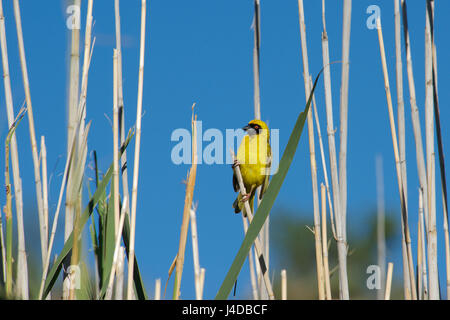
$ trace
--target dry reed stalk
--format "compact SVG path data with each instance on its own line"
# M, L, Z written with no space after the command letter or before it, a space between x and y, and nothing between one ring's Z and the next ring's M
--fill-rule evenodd
M24 275L20 275L20 273L26 272L26 252L19 249L18 257L19 261L17 269L16 294L12 293L13 285L13 265L13 257L12 253L13 241L13 226L12 203L12 194L10 178L10 167L9 163L10 159L10 145L11 139L14 134L19 122L23 119L26 109L22 108L19 112L15 120L9 129L5 142L5 180L6 202L5 207L2 209L5 211L6 229L6 272L5 294L7 298L11 298L14 296L18 296L24 299L28 299L28 280L27 273ZM24 235L20 233L21 230L19 229L19 242ZM18 183L21 189L21 180L15 182ZM22 201L21 197L18 201Z
M287 278L286 269L282 269L281 272L281 300L287 300Z
M2 213L1 215L2 210L0 210L0 242L1 252L2 262L1 260L2 266L2 279L3 283L6 283L6 271L5 273L7 266L6 258L5 243L4 238L3 225L2 220L3 222Z
M254 0L254 37L253 60L254 85L254 111L255 119L261 119L260 104L260 39L261 41L260 34L260 0Z
M75 165L72 160L72 155L74 151L75 147L75 136L72 136L71 144L72 148L71 148L66 161L63 177L62 181L56 209L52 225L52 230L50 235L50 239L45 264L43 271L39 293L38 300L46 297L42 297L46 278L49 266L51 253L53 246L60 209L65 187L67 182L67 178L69 169L72 165ZM87 134L89 130L89 124L85 131L85 138L87 138Z
M76 199L75 204L75 216L73 232L73 247L71 253L70 265L78 266L79 264L81 254L80 253L82 249L81 243L82 227L80 224L82 195L80 191L82 187L82 182L84 173L84 169L87 155L87 137L89 132L90 124L89 123L83 133L79 138L79 143L78 147L80 152L75 159L75 165L70 167L73 174L73 179L74 187L72 196ZM76 299L74 283L75 278L68 275L64 281L67 281L69 293L67 297L71 300ZM80 125L77 125L75 133L77 134L80 129Z
M399 193L400 197L402 214L401 213L402 223L402 236L406 246L406 251L408 259L408 267L411 286L412 299L415 300L417 299L415 278L414 273L414 267L412 255L410 233L408 223L408 215L405 203L402 178L400 164L398 146L397 136L394 119L391 94L390 91L389 82L386 59L382 31L381 22L379 18L377 20L377 25L379 44L384 80L388 110L394 153Z
M115 276L119 261L119 254L120 244L122 237L122 231L126 214L126 203L128 200L128 198L124 197L117 229L116 228L115 242L113 258L113 261L109 277L107 291L106 289L105 299L110 300L112 296L112 292L114 281L114 276Z
M307 116L310 155L311 173L313 198L314 216L314 230L316 250L317 276L319 297L320 301L325 299L325 293L323 273L323 261L321 246L320 216L319 207L319 201L317 177L317 167L315 155L314 126L312 112L309 112ZM299 12L299 17L301 40L304 84L305 90L306 103L311 92L307 50L306 39L306 31L303 6L303 0L298 0Z
M397 98L398 130L399 150L399 154L401 163L402 175L402 179L404 187L405 203L408 207L407 178L406 162L405 139L405 117L404 106L403 83L402 63L401 48L401 24L400 17L399 0L394 0L395 14L394 13L395 21L395 41L396 63L396 80Z
M377 299L382 301L383 295L385 282L386 266L386 252L385 229L385 211L384 190L383 167L383 159L381 155L376 155L376 178L377 200L377 255L378 265L380 268L381 279L380 280L382 286L377 292Z
M134 258L135 254L135 241L136 219L137 194L139 170L139 157L140 153L141 131L142 106L144 71L145 40L146 10L146 0L142 0L141 9L141 22L140 49L139 72L137 107L136 120L136 135L134 161L133 179L132 196L131 215L130 236L130 246L128 260L128 268L127 291L127 299L130 300L132 296L133 288Z
M93 7L93 0L88 0L88 5L86 18L85 37L83 62L82 77L82 88L80 98L80 103L85 103L87 94L87 82L88 78L87 75L89 68L90 61L91 55L91 39L93 19L92 13ZM82 124L81 125L81 131L80 135L83 134L86 115L86 110L84 107L81 119Z
M186 182L186 190L183 214L178 251L176 262L176 270L174 292L173 300L178 300L180 297L180 289L183 269L187 236L189 225L189 218L193 199L196 176L197 165L198 161L197 154L197 127L196 125L197 117L194 113L195 102L192 107L192 117L191 121L192 131L192 166L188 173L188 176Z
M439 156L441 183L441 187L443 207L443 214L444 216L443 225L445 241L446 263L446 277L447 299L450 299L450 245L448 225L448 206L447 187L445 169L444 152L443 147L441 127L439 103L437 89L437 63L436 46L434 40L434 0L427 0L428 13L431 26L432 57L433 71L433 90L434 112L436 127L437 143Z
M417 249L417 274L418 272L417 280L418 300L424 300L423 289L423 282L421 270L422 270L423 263L423 259L424 255L422 251L423 245L423 237L421 232L422 230L422 224L421 215L423 215L423 206L422 202L423 202L421 194L419 194L419 215L418 226Z
M153 299L157 300L160 300L161 298L161 280L159 277L157 280L156 278L155 285L155 298Z
M114 219L115 233L117 237L118 232L120 203L119 184L119 123L118 100L118 56L117 49L114 49L113 54L113 174L114 188L113 193L114 215Z
M123 300L124 278L125 270L125 266L126 252L124 247L120 246L119 248L117 262L116 273L115 294L115 300Z
M115 0L115 20L116 42L116 47L118 55L118 99L119 117L119 121L120 143L123 144L126 138L125 121L125 117L123 95L123 87L122 64L121 35L120 8L119 4L119 0ZM126 149L122 152L121 161L121 166L122 184L123 196L129 197L128 175L127 158L127 151ZM128 203L127 214L129 214L130 209Z
M71 136L75 133L75 128L77 125L77 113L79 94L80 53L80 29L76 26L71 29L70 65L69 86L68 117L67 151L69 154ZM72 169L69 172L67 185L65 218L64 241L66 241L70 235L74 227L74 216L77 194L72 191L75 188L72 176ZM73 5L80 9L81 4L81 0L73 0ZM80 19L79 15L74 15L74 17ZM78 150L73 154L77 157ZM75 22L79 25L80 21Z
M254 0L254 19L253 23L254 35L253 64L254 86L254 115L255 119L261 119L260 96L260 45L261 41L260 14L260 0ZM270 217L268 217L265 222L263 227L259 235L259 239L263 246L265 256L269 260L269 233ZM260 291L259 294L263 300L268 298L265 291L263 289L261 283L263 280L260 273L258 273L258 282ZM259 196L261 191L261 187L258 187L256 193L258 195L257 200L257 204L259 205L261 200ZM267 260L266 268L269 270L269 261Z
M428 13L428 6L426 6L425 47L425 126L426 148L426 154L428 197L428 236L427 247L428 257L429 295L431 300L438 300L440 297L437 258L437 242L436 219L436 201L435 178L434 123L433 88L433 66L431 30L431 22L429 18L431 14Z
M202 300L203 298L204 283L206 270L205 268L201 268L200 271L200 289L201 287L200 296Z
M325 3L323 0L322 5L323 9L322 14L323 21L322 44L322 49L324 73L324 83L327 119L327 129L329 150L331 175L333 194L333 200L335 213L336 231L336 235L335 237L337 242L339 266L339 295L341 299L348 299L349 297L348 291L347 260L347 245L343 234L346 231L342 228L341 221L341 201L336 148L335 143L335 132L333 118L331 83L329 51L328 38L326 30L325 17ZM330 217L333 215L330 212Z
M343 0L343 18L342 41L342 70L341 79L340 102L340 138L339 161L340 202L341 208L342 235L345 241L347 241L346 230L347 202L347 150L348 128L348 110L349 66L350 31L351 29L351 18L352 0Z
M332 299L330 279L329 263L328 256L328 245L327 234L326 211L326 197L325 195L326 191L326 187L321 183L321 205L322 213L321 211L322 217L321 215L322 223L322 248L323 260L324 272L325 286L326 300L330 300Z
M426 258L425 237L424 218L423 197L423 193L421 189L419 189L419 206L418 229L418 261L417 265L418 273L418 281L420 281L421 286L419 286L418 292L422 300L428 299L428 290L427 271Z
M406 55L408 81L410 97L410 101L411 113L413 128L416 150L416 159L420 186L424 192L423 196L424 206L425 227L428 229L428 192L425 163L421 129L420 124L419 112L416 101L415 87L413 69L411 53L409 32L408 30L407 9L405 0L401 0L402 15L403 23L404 39Z
M190 209L190 215L191 231L193 255L194 273L195 286L196 298L197 300L201 300L201 287L200 270L199 255L198 242L198 238L196 218L196 208L194 207Z
M14 13L16 25L20 60L21 65L23 85L25 93L25 99L26 101L29 124L30 144L31 144L35 181L36 195L38 207L38 212L40 231L41 247L41 251L45 251L45 242L43 226L44 225L42 193L41 180L40 173L38 152L36 138L32 103L29 82L26 60L21 18L20 13L20 9L18 0L14 0L13 4L14 8ZM17 262L22 265L26 263L26 261L22 262ZM19 260L22 260L23 255L20 255Z
M40 173L38 152L37 147L33 112L27 67L21 20L19 3L18 0L14 0L14 13L16 25L20 60L26 101L29 124L29 128L33 162L35 179L36 193L38 208L40 230L41 246L41 251L44 246L43 217L43 211L42 194Z
M21 299L28 299L28 276L25 245L23 217L23 209L21 181L19 167L19 161L16 136L14 132L11 138L11 161L13 174L15 199L16 212L18 224L18 249L19 253L18 264L18 283ZM5 98L8 121L8 126L11 127L14 121L14 114L10 80L6 36L5 22L2 5L0 0L0 38L2 54L3 78L4 82Z
M48 243L49 228L48 211L49 213L48 204L48 189L47 166L47 154L45 141L45 137L41 135L41 157L42 179L43 202L44 220L44 225L45 241L46 243L44 259L42 261L43 269L45 266L45 260L47 255ZM46 299L51 300L51 292Z
M3 209L5 211L6 233L6 266L5 271L6 275L5 288L6 298L12 298L13 281L12 252L13 225L12 206L12 201L11 188L9 168L9 144L8 140L5 144L5 177L6 199L6 203ZM9 130L15 130L13 128Z
M44 232L46 243L48 243L48 234L49 230L48 225L48 210L49 212L48 203L48 180L47 175L48 177L47 170L47 153L46 148L45 137L41 135L41 157L42 179L43 200L44 222ZM46 244L45 251L45 258L47 255L47 246ZM43 263L45 260L44 258Z
M262 275L266 289L267 294L270 300L274 300L274 295L272 287L271 282L268 276L266 264L266 257L265 259L263 248L258 237L254 240L254 246L257 254L259 263L260 271ZM234 172L238 182L240 192L244 197L247 193L243 181L239 165L235 165L234 168ZM244 206L247 217L250 224L252 223L253 218L253 214L250 207L248 199L244 201ZM230 151L233 162L235 161L235 154L231 149Z
M322 163L322 166L324 178L326 190L330 211L331 228L333 233L334 237L336 237L335 227L334 223L333 214L333 207L332 203L330 189L329 190L328 174L326 164L325 155L322 138L320 126L317 109L315 98L315 96L313 96L313 107L315 120L318 136L320 150ZM312 86L312 78L310 75L310 89Z
M253 252L250 248L248 259L249 262L250 276L252 291L253 298L254 300L258 300L258 296L259 296L258 292L259 283L257 283L255 273L255 268L258 268L258 264L254 264ZM243 224L244 230L244 234L246 234L248 229L248 223L246 218L242 215Z
M402 180L404 187L405 206L408 210L407 174L406 165L405 136L405 118L404 109L403 86L402 61L401 52L401 33L399 0L394 0L395 35L396 65L396 78L397 98L398 120L399 155L401 164ZM410 283L408 279L409 275L406 258L406 247L402 241L403 263L403 276L404 280L403 282L405 299L410 300L411 298L411 292Z
M385 292L385 296L384 299L386 300L390 300L391 288L392 283L393 267L393 263L389 262L388 265L388 269L386 279L386 283L385 288L386 288Z

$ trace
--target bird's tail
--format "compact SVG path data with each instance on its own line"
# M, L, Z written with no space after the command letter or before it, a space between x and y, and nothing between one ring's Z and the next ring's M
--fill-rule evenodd
M242 195L240 192L238 196L236 199L233 204L233 208L235 209L235 213L238 213L242 211L243 209L243 214L245 218L247 215L247 213L245 209L244 203L242 200ZM248 201L249 201L250 208L253 214L253 210L254 202L255 192L252 192L252 193Z

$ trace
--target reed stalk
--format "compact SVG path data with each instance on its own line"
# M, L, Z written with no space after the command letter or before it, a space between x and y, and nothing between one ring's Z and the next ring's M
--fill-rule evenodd
M391 288L392 283L393 267L393 263L389 262L388 266L387 277L386 275L385 296L385 300L390 300Z
M401 164L402 180L404 187L405 206L408 208L408 198L406 160L405 139L405 114L404 109L403 86L402 60L401 51L401 28L399 0L394 0L395 39L396 63L396 77L397 99L398 128L399 148L399 155ZM408 279L409 275L406 258L406 247L402 241L403 263L403 282L405 299L410 300L411 298L411 292L410 283Z
M408 215L405 203L402 178L400 165L397 136L394 119L391 95L390 91L387 67L381 23L379 17L377 20L377 25L379 44L384 80L388 110L394 153L399 193L401 203L402 233L403 241L405 242L408 261L409 279L410 277L412 299L415 300L417 299L413 260L412 255L410 233L408 223Z
M287 278L286 269L282 269L281 272L281 300L287 300Z
M258 237L254 240L254 246L258 257L257 260L259 261L260 271L262 275L266 289L267 294L270 300L274 300L274 295L270 279L269 279L266 266L266 257L265 259L263 248ZM234 173L237 179L239 187L240 192L244 197L247 193L244 184L239 165L235 165L234 168ZM244 206L247 217L250 224L252 223L253 219L253 214L249 204L248 199L244 201ZM234 152L230 149L231 156L234 163L235 159Z
M118 233L120 203L119 184L119 122L118 99L118 54L117 49L114 49L113 56L113 174L114 188L113 193L114 215L114 224L116 232L116 237Z
M124 247L120 245L118 252L117 262L116 273L115 294L115 300L123 300L124 279L125 265L126 252Z
M386 270L386 250L385 227L385 211L384 190L383 167L383 159L381 155L377 155L376 160L376 178L377 200L377 255L378 265L380 268L381 279L380 280L382 286L377 292L377 299L382 300L383 298L384 286L386 282L385 280Z
M196 297L197 301L202 299L201 294L201 280L199 256L198 242L198 238L196 218L196 208L194 207L190 209L190 215L191 231L193 255L194 273L195 287Z
M50 239L45 264L42 275L38 298L40 299L47 298L43 296L44 286L49 266L51 253L53 247L57 224L58 219L61 206L62 199L67 182L67 179L69 168L78 165L79 167L82 163L74 163L72 155L76 147L75 142L75 135L79 128L77 125L77 129L71 140L71 148L67 157L63 176L59 194L58 201L52 225L52 230L50 235ZM86 126L84 135L85 135L84 139L85 143L88 135L90 125ZM78 114L80 120L82 111L80 107ZM85 152L82 164L86 158L86 153ZM78 125L80 122L78 120Z
M261 110L260 87L260 47L261 39L260 16L260 0L254 0L254 19L253 23L254 35L253 62L254 88L254 115L255 119L261 119ZM268 217L260 233L259 237L263 247L265 256L267 259L267 263L266 267L269 271L269 233L270 217ZM260 290L259 294L262 299L267 299L266 291L264 291L261 284L263 280L261 277L261 273L258 272L258 285ZM257 197L257 205L261 201L259 196L261 191L261 187L258 187L256 191Z
M46 145L44 136L41 136L41 157L42 179L43 202L44 224L44 233L46 245L45 247L44 258L46 258L47 254L48 238L49 229L48 222L48 215L49 211L48 204L48 190L47 157ZM45 259L42 260L44 266Z
M319 143L321 157L322 163L322 167L324 178L326 190L326 194L328 198L328 202L330 211L330 215L331 227L334 237L336 237L336 233L335 228L333 216L333 207L332 203L330 190L329 186L328 175L326 164L325 154L323 144L320 126L315 98L313 95L313 107L314 115L317 131ZM310 87L312 87L312 78L310 75Z
M67 151L69 154L70 142L71 138L75 131L75 127L77 126L77 111L79 99L79 84L80 62L80 29L74 26L71 30L70 63L69 86L68 117ZM75 187L76 182L73 182L72 173L70 169L68 177L65 210L65 222L64 241L67 240L74 228L74 218L77 194L72 191ZM81 0L73 0L73 5L80 9L81 5ZM74 154L75 158L78 153L78 149ZM76 23L80 24L80 20Z
M410 97L411 116L412 120L416 153L416 159L420 186L424 192L423 196L424 206L425 227L428 229L428 190L427 183L425 162L420 123L419 112L417 105L416 99L414 77L411 52L410 43L407 14L407 8L405 0L401 0L402 15L404 36L404 42L406 54L407 72L408 81Z
M120 0L115 0L115 20L116 42L116 46L118 57L118 97L119 119L119 123L120 141L121 145L125 142L126 138L125 121L125 113L123 95L123 86L122 63L121 34L120 4ZM121 169L122 183L123 197L127 196L129 199L128 172L127 157L127 153L126 149L122 152L121 161ZM130 211L129 204L128 202L127 215Z
M2 210L0 210L0 238L1 256L2 258L1 265L2 280L4 286L6 283L6 273L7 265L6 260L5 241L5 236L3 230L3 222L2 213L1 215Z
M159 277L157 280L156 278L155 285L155 300L160 300L161 298L161 280Z
M128 258L128 268L127 291L127 297L128 301L132 298L133 286L134 261L135 251L136 214L138 181L139 173L139 157L140 153L141 131L142 106L144 71L145 40L146 10L146 0L142 0L141 5L141 24L140 47L139 73L138 88L137 110L136 117L136 135L134 161L133 179L132 196L131 215L130 236L130 246Z
M26 256L23 216L22 188L19 167L19 159L16 135L14 133L11 138L11 160L13 176L16 212L17 217L18 237L18 283L19 291L21 299L28 299L28 276ZM2 61L6 108L8 120L8 126L11 127L14 122L15 115L14 117L13 103L9 71L9 67L7 47L5 21L3 13L2 1L0 1L0 38L2 54Z
M418 229L418 262L417 266L418 272L418 281L420 284L418 291L419 295L420 295L419 299L426 300L428 299L428 286L427 275L426 252L425 239L424 216L423 197L423 193L421 189L419 189L419 206Z
M434 117L433 94L433 61L431 31L431 22L429 18L431 14L428 11L428 6L426 6L425 45L425 127L426 149L426 154L428 197L428 228L427 232L428 236L427 247L428 258L429 294L431 300L436 300L440 299L437 257L437 241L436 218L435 162L434 137Z
M325 3L323 0L322 5L323 32L322 33L322 50L324 74L324 83L327 119L327 129L329 150L331 175L333 194L333 200L335 213L336 231L336 238L338 251L339 271L339 295L340 299L349 299L347 268L347 246L345 238L343 234L345 231L342 226L342 211L340 191L339 177L336 148L335 143L335 132L333 119L332 98L331 84L330 65L328 38L326 30L325 11ZM330 213L331 218L332 213Z
M188 177L186 181L186 190L183 214L178 251L176 262L176 271L173 300L178 300L180 297L180 291L182 275L184 263L185 251L189 222L190 211L192 206L196 176L197 165L198 161L197 154L197 127L196 125L197 117L193 112L191 121L192 131L192 166L188 173ZM194 111L195 102L192 107Z
M6 200L6 204L4 208L6 224L6 281L5 285L7 298L13 298L13 272L12 268L13 258L12 254L13 238L13 227L12 204L12 193L10 179L9 157L11 140L19 123L23 119L24 113L26 109L21 108L15 120L9 130L5 142L5 180ZM19 292L19 296L25 299L28 299L28 291L23 293L24 283L19 282L17 284ZM25 265L18 265L18 273L23 272L25 271L19 267L26 267L26 263ZM27 280L27 276L23 278L18 278L19 281ZM16 182L19 183L19 187L21 187L21 180ZM26 283L26 289L28 290L28 283ZM21 253L19 249L19 260ZM19 241L21 235L19 233Z
M351 19L352 0L343 0L343 18L342 41L342 68L341 79L340 102L340 138L339 161L339 177L341 214L342 234L344 241L347 241L346 230L347 202L347 151L348 129L348 112L349 68L350 63L349 61L350 41Z
M258 278L255 275L255 267L259 272L259 269L258 264L254 264L254 257L253 252L251 249L249 252L248 259L250 272L250 276L252 291L252 295L254 300L258 300L259 294L259 289L258 291L259 284L256 279ZM248 223L246 218L242 215L243 224L244 230L244 234L246 234L248 229Z
M437 69L437 61L436 46L434 40L434 0L427 0L428 16L429 14L432 47L433 83L433 92L434 112L436 128L437 144L438 148L440 169L441 187L443 207L443 216L444 214L443 225L445 242L446 262L446 277L447 299L450 299L450 245L448 221L448 205L447 188L445 168L444 154L442 138L439 102L438 98Z
M323 273L323 260L321 246L321 233L320 222L319 201L317 177L317 167L315 155L314 129L313 116L313 112L309 112L307 118L309 142L310 156L313 201L314 215L314 230L316 250L317 276L319 297L320 301L325 299L325 293ZM306 103L311 91L310 84L310 80L307 49L306 40L306 31L303 4L303 0L298 0L299 10L299 17L303 65L303 74L305 90Z
M120 244L122 237L122 232L126 214L126 202L129 200L125 197L124 197L120 214L120 217L118 223L118 228L116 229L115 242L113 258L113 261L108 281L108 285L105 296L105 300L110 300L112 296L112 293L114 281L114 277L118 268L119 258L119 254Z
M325 195L326 191L326 187L321 183L321 205L322 213L321 211L322 227L322 248L323 260L324 272L325 288L326 300L331 300L332 298L331 290L330 273L329 269L328 250L327 230L326 215L326 197Z

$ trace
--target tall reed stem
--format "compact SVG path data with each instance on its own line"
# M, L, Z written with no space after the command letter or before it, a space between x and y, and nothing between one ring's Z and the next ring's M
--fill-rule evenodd
M430 19L431 13L428 12L428 6L426 6L425 45L425 126L426 148L427 179L428 193L428 237L427 246L429 275L429 291L430 299L436 300L440 299L439 286L437 252L436 207L435 173L434 126L433 89L433 61Z
M347 246L345 238L343 234L347 231L342 226L342 211L340 191L339 177L336 148L335 143L335 132L333 118L331 82L329 52L328 38L326 30L325 17L325 3L323 0L322 4L323 10L322 15L323 21L322 44L322 48L324 75L324 81L326 108L327 120L327 128L330 162L331 176L332 184L336 226L336 238L338 251L339 271L339 297L342 299L349 299L347 268ZM330 217L333 215L330 212Z
M408 223L408 217L403 190L404 185L403 185L400 165L397 136L394 119L391 95L390 91L384 45L381 23L379 17L377 20L377 25L380 53L382 64L387 102L392 139L396 166L397 179L402 211L402 233L404 241L406 245L406 251L408 258L410 280L412 292L412 297L415 301L417 298L416 289L413 260L412 255L410 233Z
M140 47L139 77L138 88L138 92L136 120L136 136L134 160L133 181L132 195L131 216L130 247L128 259L128 268L127 291L127 298L129 301L132 297L133 287L134 259L135 251L136 216L137 194L139 171L139 157L140 153L141 131L142 106L144 71L145 40L146 10L146 0L142 0L141 7L141 24Z
M28 299L28 276L26 256L23 216L22 188L19 167L19 159L16 135L14 133L11 138L11 160L13 176L16 212L17 217L18 239L18 285L20 293L20 297L23 299ZM10 79L6 37L5 21L3 13L2 1L0 1L0 37L2 56L3 75L7 115L9 128L11 128L15 118L14 113Z

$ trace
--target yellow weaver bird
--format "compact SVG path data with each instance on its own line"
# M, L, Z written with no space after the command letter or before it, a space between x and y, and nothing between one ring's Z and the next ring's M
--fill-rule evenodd
M261 185L261 191L259 197L261 199L269 184L269 180L271 161L271 149L269 141L270 137L268 127L265 122L258 120L252 120L242 129L248 133L244 137L238 149L237 158L232 167L239 165L247 195L243 196L240 192L233 204L236 213L239 213L244 208L243 214L246 216L244 205L245 200L249 200L250 207L253 213L253 204L257 188ZM239 186L237 178L233 173L233 187L235 192L239 191Z

